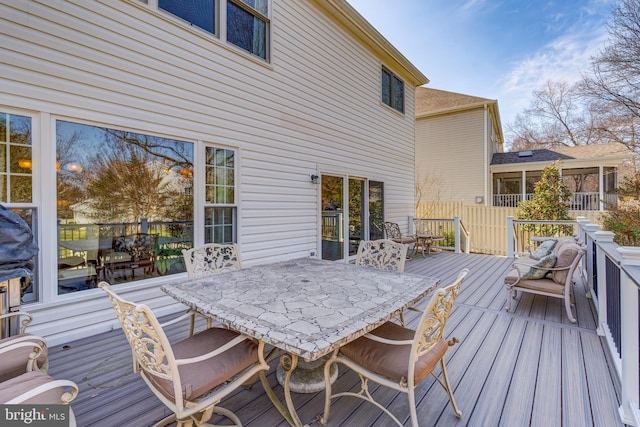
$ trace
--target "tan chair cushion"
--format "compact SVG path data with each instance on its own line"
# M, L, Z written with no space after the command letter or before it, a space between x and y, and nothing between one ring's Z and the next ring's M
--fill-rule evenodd
M201 362L180 366L179 370L182 386L183 398L187 400L195 399L231 378L258 361L257 344L248 339L219 355ZM205 330L177 343L172 346L176 359L184 359L199 356L215 350L238 336L238 333L227 329L217 328L211 328ZM173 382L153 376L143 371L144 375L169 399L174 400Z
M408 373L411 345L394 345L377 342L365 337L362 337L342 347L340 351L343 355L367 369L373 372L398 382L408 377ZM448 348L447 342L443 338L430 351L417 360L414 373L414 383L418 383L430 373L445 354ZM392 322L388 322L369 333L383 338L397 340L413 340L416 332Z
M404 237L400 238L392 238L391 240L397 243L407 244L416 243L416 239L413 237Z
M559 238L553 250L553 253L558 254L566 245L575 244L576 244L576 239L573 237L566 237L562 238Z
M551 279L543 278L544 279L525 280L521 280L517 285L518 288L522 288L534 290L553 294L562 295L564 291L564 286L557 283Z
M556 263L555 268L561 268L569 267L573 262L581 249L579 245L575 243L568 243L563 245L560 250L557 254L557 259ZM569 270L568 268L566 270L552 271L552 277L555 282L564 286Z
M29 354L33 351L33 347L24 346L3 354L0 358L0 382L2 382L25 373L27 370L27 366ZM30 336L28 333L24 333L0 339L0 347L7 345L16 339L21 337ZM42 353L38 358L38 366L40 367L46 364L47 358L47 348L45 347ZM35 343L40 344L40 340L36 340Z
M54 381L54 379L46 374L36 371L28 372L0 383L0 403L5 403L16 397L33 389L38 386ZM65 391L62 387L58 387L51 390L46 391L38 395L24 401L23 403L36 404L62 404L61 398Z

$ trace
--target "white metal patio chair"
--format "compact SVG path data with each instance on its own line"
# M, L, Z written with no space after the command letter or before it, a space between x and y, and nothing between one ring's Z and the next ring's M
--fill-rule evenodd
M0 320L12 318L21 319L20 324L19 333L15 335L10 336L0 339L0 351L3 351L4 356L0 359L0 382L1 382L29 371L40 371L47 374L48 366L48 350L45 338L25 332L32 319L31 314L23 311L16 311L7 313L0 315ZM12 350L3 350L10 347ZM36 354L33 350L38 349ZM20 345L15 346L13 345L20 343ZM29 356L37 356L34 358Z
M48 375L39 368L39 360L46 349L46 344L43 339L34 335L23 334L10 341L3 340L0 346L0 370L2 374L0 381L0 404L9 405L27 404L32 405L42 405L69 404L77 395L80 389L74 382L67 380L58 380ZM68 412L68 426L76 427L75 415L69 405Z
M404 272L406 257L407 255L408 245L387 239L378 239L380 240L360 241L355 262L355 265L387 271ZM404 314L400 313L400 321L403 327L405 323L404 318Z
M182 251L187 271L189 277L195 278L230 270L236 270L242 268L240 253L236 244L205 244L198 247L189 249L183 249Z
M134 371L139 373L152 391L175 414L160 421L156 426L167 425L176 421L178 426L205 425L214 413L226 417L237 426L242 425L239 419L232 411L216 406L219 402L251 379L258 373L270 369L264 358L264 343L257 344L248 337L227 329L219 328L209 328L171 345L162 327L188 317L190 312L161 325L147 305L127 302L117 295L105 281L97 285L107 292L119 321L132 349L134 364Z
M182 252L188 276L191 278L197 278L232 270L237 270L242 268L240 252L236 244L206 244L190 249L183 249ZM210 317L200 313L195 313L206 319L208 328L212 327L212 321ZM192 335L195 327L195 316L191 324L191 333Z
M436 380L447 392L456 416L461 417L462 413L457 406L449 381L444 360L448 347L459 341L455 338L448 341L444 339L444 330L461 285L469 271L464 268L453 284L437 290L430 300L420 320L417 330L408 329L389 321L373 331L335 351L325 365L325 408L321 423L326 424L329 417L331 401L334 397L345 396L357 397L372 403L387 414L399 425L404 426L390 411L372 397L368 389L368 380L372 381L408 395L411 420L411 426L418 427L418 422L414 391L416 386L431 373ZM358 393L348 392L332 393L329 375L333 363L342 363L359 374L361 381L361 389ZM442 370L442 379L436 376L432 371L439 362Z
M357 253L355 264L361 266L375 268L381 270L389 271L404 272L406 258L407 248L405 244L395 242L388 239L380 239L378 240L360 241Z

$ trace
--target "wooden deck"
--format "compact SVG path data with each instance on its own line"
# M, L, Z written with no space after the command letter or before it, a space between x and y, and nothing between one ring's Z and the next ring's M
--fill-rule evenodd
M618 416L620 387L615 377L604 342L595 332L594 314L580 281L576 291L578 324L571 324L567 318L561 300L525 294L518 303L514 314L503 311L506 295L502 280L511 263L509 259L487 255L433 253L425 258L418 256L406 264L406 272L441 278L443 284L450 283L462 268L469 268L471 272L464 284L447 327L447 336L460 338L460 343L448 351L447 365L457 402L463 413L461 420L455 417L445 393L431 377L422 382L417 391L418 411L422 426L582 426L622 426ZM148 389L142 380L132 373L130 351L121 330L114 331L50 349L50 372L54 377L74 380L80 387L80 394L72 404L79 426L150 426L168 414L164 406ZM242 390L224 401L222 406L234 411L247 427L287 426L258 383L248 390ZM389 426L391 420L370 404L351 398L338 398L332 405L329 426ZM302 420L316 426L315 418L323 411L324 393L295 395L296 404ZM406 396L381 388L371 387L375 396L409 426ZM358 388L357 376L342 367L335 389L339 390ZM275 361L268 377L276 392L282 394L282 388L275 383Z

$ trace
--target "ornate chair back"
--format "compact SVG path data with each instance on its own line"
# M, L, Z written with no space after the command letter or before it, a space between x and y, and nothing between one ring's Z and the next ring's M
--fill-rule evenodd
M241 269L242 267L240 253L236 244L206 244L195 248L181 250L182 251L187 271L189 277L200 277L225 271Z
M174 344L170 343L161 325L149 307L145 305L128 302L117 295L106 282L101 282L98 286L106 291L132 351L135 372L139 372L149 387L160 400L173 410L175 415L168 418L178 420L178 425L189 425L194 421L205 423L212 413L219 413L241 426L239 419L230 411L216 406L219 401L260 372L270 369L264 358L264 343L257 344L243 335L227 329L209 328ZM189 316L188 313L168 323L169 324Z
M379 239L381 240L361 241L360 242L355 263L356 265L375 268L380 270L404 272L405 263L408 246L404 244L395 242L388 239Z

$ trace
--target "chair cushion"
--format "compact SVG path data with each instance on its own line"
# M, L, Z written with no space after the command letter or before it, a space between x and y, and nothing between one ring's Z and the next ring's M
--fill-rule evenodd
M548 294L561 295L564 293L564 286L557 283L551 279L543 278L544 279L526 280L522 280L516 284L517 288L521 288L528 289L540 292L544 292Z
M550 254L541 258L538 262L531 266L529 270L522 276L522 280L536 279L540 279L544 278L549 271L545 269L553 268L556 263L557 258L555 254Z
M549 239L544 241L538 246L534 252L529 255L530 258L534 260L539 260L548 255L552 253L553 250L557 243L557 240L553 239Z
M552 271L552 278L555 282L559 284L564 285L567 279L567 276L569 272L569 267L573 262L581 249L579 245L575 243L568 243L563 245L561 249L557 254L557 260L555 266L557 268L566 268L565 270Z
M370 371L399 382L408 377L408 373L411 345L394 345L377 342L365 337L362 337L342 347L340 351L343 355ZM448 348L447 342L443 339L435 344L430 351L419 358L416 362L414 374L414 383L418 383L430 373L445 354ZM402 340L413 340L416 332L392 322L386 323L369 333L387 339Z
M25 347L18 347L11 351L3 354L0 358L0 382L2 382L25 373L26 372L29 355L33 351L33 347L23 346ZM16 339L21 337L30 336L28 333L24 333L0 339L0 347L7 345ZM39 368L45 365L47 361L47 348L44 347L43 351L37 359ZM41 344L40 340L35 340L35 343Z
M248 339L221 354L198 363L180 366L179 371L182 386L183 398L187 400L193 400L228 380L258 361L257 344ZM183 359L203 355L220 347L237 337L238 333L227 329L217 328L209 328L177 343L172 346L176 359ZM173 382L156 377L142 371L157 388L169 399L174 400Z
M54 379L46 374L36 371L25 373L0 383L0 403L5 403L16 397L33 389L38 386L54 381ZM24 401L23 403L36 404L62 404L62 395L66 392L62 387L58 387L51 390L46 391Z
M558 239L553 251L556 254L561 251L564 246L571 244L576 244L576 238L574 237L564 237Z
M397 243L407 244L416 243L416 239L414 237L406 236L408 237L396 238L392 238L391 240Z

